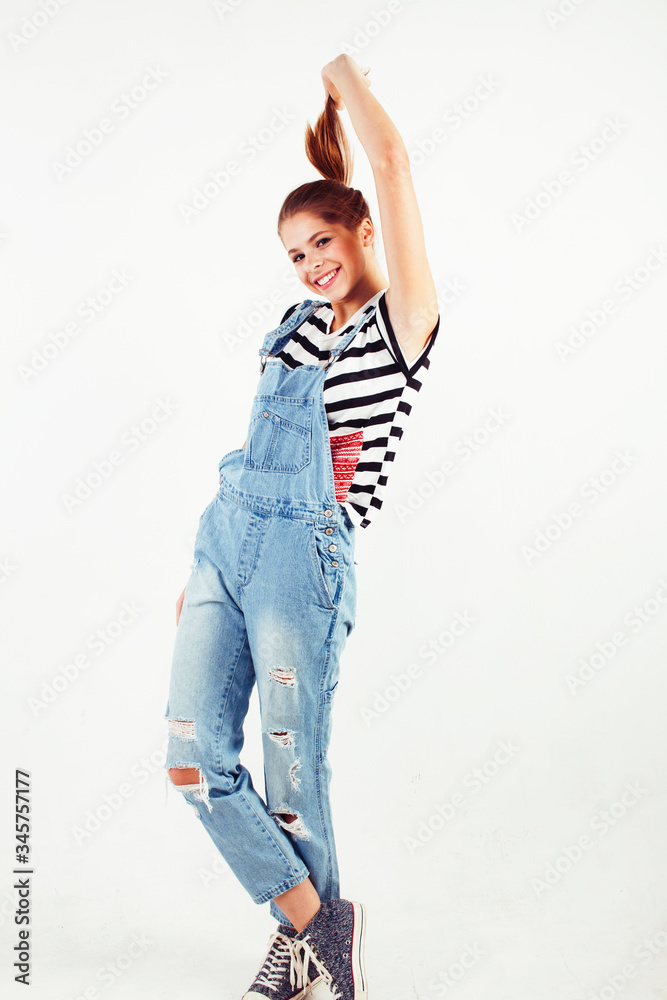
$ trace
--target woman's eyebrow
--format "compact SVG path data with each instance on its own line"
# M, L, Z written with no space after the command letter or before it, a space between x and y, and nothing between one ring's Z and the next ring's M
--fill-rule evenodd
M312 243L316 238L317 236L326 231L318 231L309 238L308 242ZM288 254L295 252L299 248L294 248L289 250L288 249Z

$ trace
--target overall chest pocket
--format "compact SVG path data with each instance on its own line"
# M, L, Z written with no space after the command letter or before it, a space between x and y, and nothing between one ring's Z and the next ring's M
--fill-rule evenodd
M266 394L256 396L253 403L244 459L244 468L264 472L298 473L311 461L311 450L313 397L301 397L295 398L279 395Z

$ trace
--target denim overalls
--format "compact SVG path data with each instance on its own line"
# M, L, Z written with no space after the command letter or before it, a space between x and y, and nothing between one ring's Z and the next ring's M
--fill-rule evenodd
M177 629L166 715L170 725L166 768L198 768L199 784L176 786L192 804L219 851L256 903L264 903L310 877L322 902L341 895L329 800L330 767L327 757L331 728L331 706L338 680L340 655L355 618L354 523L336 498L323 387L326 369L340 356L369 314L364 313L355 327L333 348L326 365L302 365L292 369L276 357L297 328L322 302L305 299L286 321L266 336L261 351L261 376L252 407L246 446L227 453L219 463L220 489L200 518L192 568ZM265 800L255 791L250 774L238 759L243 745L243 724L254 682L258 686L264 759ZM290 923L273 901L270 912L282 923Z

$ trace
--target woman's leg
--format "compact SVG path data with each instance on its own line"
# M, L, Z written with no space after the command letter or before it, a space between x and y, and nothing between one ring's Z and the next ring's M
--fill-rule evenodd
M302 883L275 898L274 902L287 917L290 921L292 926L299 932L308 924L320 908L321 901L309 877Z
M269 517L252 581L243 591L242 597L259 694L264 752L265 796L269 813L286 833L308 871L318 901L339 897L340 888L329 793L331 771L327 756L331 731L331 710L339 673L339 658L347 636L353 625L356 594L351 541L346 531L324 536L320 546L314 525L303 518ZM308 885L286 898L301 923L307 909L315 913L316 900ZM335 545L337 567L323 575L320 562L324 545ZM281 922L294 922L275 896L270 911Z
M166 767L176 787L194 807L214 843L256 903L266 902L302 883L308 877L308 869L255 790L248 770L238 761L243 742L243 725L256 676L243 614L237 602L236 581L252 568L245 563L255 543L255 518L250 514L221 501L208 508L202 519L195 549L196 562L188 583L175 643L167 709L169 740Z

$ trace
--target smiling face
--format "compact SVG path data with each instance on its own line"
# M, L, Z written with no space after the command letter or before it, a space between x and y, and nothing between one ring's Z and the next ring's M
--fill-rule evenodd
M370 219L364 219L356 230L349 230L340 223L328 223L319 216L309 212L300 212L283 222L280 234L284 246L300 280L308 289L326 297L329 301L340 300L349 297L365 273L372 248L374 232ZM318 279L325 279L324 283L319 283Z

